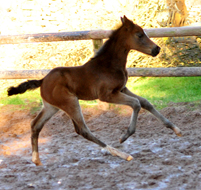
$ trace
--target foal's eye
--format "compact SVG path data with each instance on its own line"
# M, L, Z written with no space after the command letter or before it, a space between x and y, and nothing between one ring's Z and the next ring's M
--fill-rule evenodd
M141 33L137 33L137 36L140 40L143 36L143 34Z

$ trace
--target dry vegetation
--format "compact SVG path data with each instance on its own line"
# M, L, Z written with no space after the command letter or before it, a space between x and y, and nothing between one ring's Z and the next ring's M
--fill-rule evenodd
M116 27L120 22L120 16L125 15L132 20L145 28L156 27L163 27L168 18L168 11L164 0L137 0L139 1L130 0L108 1L104 0L100 1L78 0L73 1L65 0L49 0L45 1L37 0L17 0L19 1L8 0L5 4L0 6L0 14L2 22L0 30L2 35L12 34L29 33L54 32L97 29L111 29ZM0 62L1 70L6 69L50 69L59 66L76 66L85 63L93 54L92 41L72 41L70 42L36 43L34 44L0 45L1 56L0 54ZM130 52L128 60L128 67L159 67L182 66L198 66L201 62L201 56L199 46L195 38L184 39L182 38L165 38L161 39L153 39L163 48L160 54L156 59L137 52ZM199 12L193 16L190 13L188 23L201 21ZM187 8L192 10L192 2L187 0Z

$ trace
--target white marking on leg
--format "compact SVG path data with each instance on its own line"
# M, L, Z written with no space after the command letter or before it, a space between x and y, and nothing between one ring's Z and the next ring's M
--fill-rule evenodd
M108 145L104 148L114 156L119 156L119 157L124 159L128 161L132 160L134 158L132 156L126 153L120 151Z

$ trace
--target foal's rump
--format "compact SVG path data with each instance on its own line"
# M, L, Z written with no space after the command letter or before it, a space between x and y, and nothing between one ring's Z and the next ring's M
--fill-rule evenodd
M54 69L44 78L39 80L29 80L20 84L16 87L11 86L11 87L8 88L7 93L8 91L8 96L19 94L23 94L24 93L28 90L34 90L41 86L45 78L51 73L56 69Z

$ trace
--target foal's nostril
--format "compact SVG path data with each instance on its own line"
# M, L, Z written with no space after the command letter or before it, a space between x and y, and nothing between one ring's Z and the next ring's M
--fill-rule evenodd
M157 47L153 48L151 53L153 57L154 57L159 54L161 48L159 46L155 46Z

